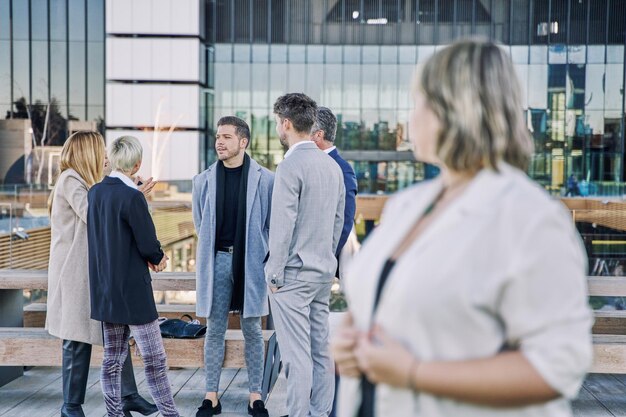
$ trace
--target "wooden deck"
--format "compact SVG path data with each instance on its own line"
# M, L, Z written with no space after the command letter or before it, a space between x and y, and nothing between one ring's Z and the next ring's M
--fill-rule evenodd
M59 368L35 367L25 372L24 376L0 388L0 417L48 417L57 416L62 402L61 381L61 373ZM574 417L597 417L626 416L626 375L592 374L587 378L578 398L572 405ZM170 382L172 385L176 403L182 416L193 417L204 395L204 371L200 369L179 369L169 371ZM247 373L245 369L225 369L221 376L220 393L224 417L247 417ZM99 368L92 368L89 377L86 402L83 408L87 417L102 417L106 415L99 380ZM282 374L267 401L267 405L271 417L286 415L285 396L286 392L285 381ZM150 399L142 368L136 368L137 383L141 394Z
M61 368L35 367L25 372L23 376L0 388L0 417L47 417L58 416L62 400ZM205 394L204 370L200 369L178 369L169 371L169 376L178 409L183 417L193 417ZM221 415L225 417L247 417L247 403L248 393L246 368L242 369L223 369L220 385L220 393L223 410ZM100 368L91 368L85 402L83 409L87 417L106 417L106 412L100 386L99 375ZM285 396L285 381L281 375L267 401L267 405L271 417L286 415ZM144 375L143 368L136 367L135 372L140 394L151 401ZM152 416L161 416L160 412ZM137 412L133 416L141 416Z

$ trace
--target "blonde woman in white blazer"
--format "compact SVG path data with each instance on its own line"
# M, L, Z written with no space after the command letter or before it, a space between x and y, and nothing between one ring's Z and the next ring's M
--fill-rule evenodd
M586 277L587 258L577 232L565 209L524 174L533 147L523 119L519 88L510 59L499 47L487 41L460 41L438 52L423 66L414 94L415 107L410 120L410 133L418 160L438 164L443 172L437 179L417 185L393 197L386 205L381 224L367 240L352 264L345 284L351 314L333 340L333 350L342 378L338 407L340 417L426 416L430 417L547 416L570 416L569 399L575 398L592 360L591 327L593 318L587 304ZM382 274L387 276L376 309L373 304Z

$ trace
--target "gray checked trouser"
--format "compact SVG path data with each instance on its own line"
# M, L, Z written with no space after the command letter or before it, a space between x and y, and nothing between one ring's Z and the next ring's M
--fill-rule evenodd
M205 358L206 392L218 392L220 378L224 359L225 339L234 281L232 270L232 254L220 251L216 253L215 260L212 303L210 315L207 319L207 328L204 352ZM248 373L249 385L249 393L262 393L262 387L264 356L264 345L261 321L261 317L253 317L243 318L243 312L240 317L241 328L245 339L245 359Z
M103 323L104 339L104 356L101 371L101 382L108 417L124 417L121 402L121 372L122 366L129 352L128 341L131 330L143 360L145 367L145 373L149 391L163 417L179 417L173 398L167 374L166 355L157 320L143 325L130 325Z

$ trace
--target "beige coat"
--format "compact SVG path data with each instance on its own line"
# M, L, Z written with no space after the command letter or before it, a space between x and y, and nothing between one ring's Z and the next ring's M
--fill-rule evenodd
M86 184L76 171L69 169L60 175L54 190L54 197L51 216L51 241L48 277L48 292L46 328L51 335L64 339L102 345L101 323L90 319L90 303L87 228L86 222L88 205L87 196L88 189Z

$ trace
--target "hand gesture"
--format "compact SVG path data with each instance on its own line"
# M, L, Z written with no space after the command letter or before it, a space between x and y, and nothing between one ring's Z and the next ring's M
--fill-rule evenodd
M331 341L331 349L337 366L338 374L350 377L360 377L361 375L355 353L359 337L359 331L354 327L351 313L348 313L341 326Z
M137 176L134 180L135 184L139 184L141 181L142 185L138 185L138 190L142 192L146 198L147 198L149 194L150 194L157 182L153 181L153 177L151 177L145 180L143 179L139 176Z
M148 263L148 267L153 271L157 273L162 271L166 269L169 258L168 256L164 254L162 259L158 265L155 265L149 262Z
M376 384L381 383L397 387L404 388L411 386L411 373L417 360L410 351L409 351L400 343L387 334L381 327L376 326L369 336L362 334L359 338L358 345L354 352L357 360L359 369L363 372L369 381Z

